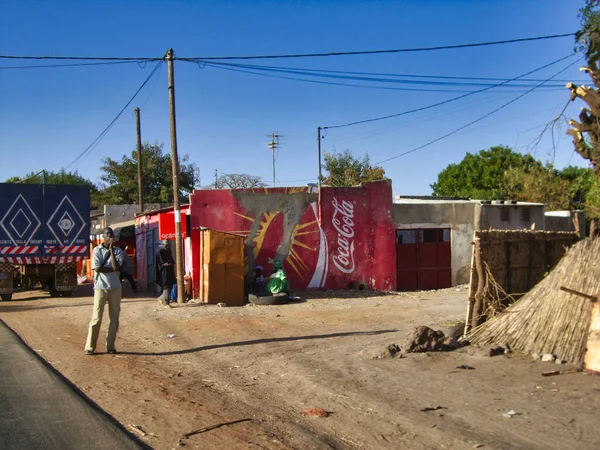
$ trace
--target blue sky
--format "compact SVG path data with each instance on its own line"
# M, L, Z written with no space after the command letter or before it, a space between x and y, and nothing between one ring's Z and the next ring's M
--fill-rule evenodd
M0 5L0 54L114 57L162 57L172 47L177 57L267 55L429 47L495 41L575 32L579 27L577 13L584 0L374 1L22 1L4 0ZM388 84L324 78L319 81L360 84L364 87L311 83L226 70L207 65L175 61L178 149L200 168L202 186L212 182L215 172L256 174L272 185L271 153L267 146L270 132L282 134L276 162L277 186L305 185L317 178L317 126L332 126L403 112L446 100L483 86ZM149 75L155 64L150 62L143 67L135 63L97 66L0 70L0 180L44 169L57 170L72 163L112 120ZM433 144L382 164L393 183L394 194L427 195L439 172L449 164L459 162L466 154L502 144L554 163L559 169L569 164L585 166L585 162L575 154L564 123L552 134L547 131L537 146L532 145L545 127L565 106L570 95L563 80L588 80L579 73L580 61L557 76L552 89L538 89L479 122ZM474 48L372 55L232 61L236 63L319 70L455 77L514 78L573 53L574 41L566 38ZM350 150L359 158L367 152L374 164L414 149L477 119L524 93L526 88L495 88L439 107L378 122L326 130L322 152ZM103 158L119 159L136 147L134 106L141 107L143 141L164 142L164 151L170 152L166 65L151 80L91 154L69 167L97 183ZM528 76L543 81L577 60L578 55ZM0 67L59 63L55 61L0 60ZM567 107L566 116L575 116L582 104L572 103ZM426 91L376 89L372 87L418 88ZM270 75L298 76L268 71Z

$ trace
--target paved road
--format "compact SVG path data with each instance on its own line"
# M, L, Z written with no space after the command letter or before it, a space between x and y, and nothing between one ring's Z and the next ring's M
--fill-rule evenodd
M133 439L118 425L112 422L105 414L94 407L47 366L0 320L0 449L90 449L134 449L147 448Z

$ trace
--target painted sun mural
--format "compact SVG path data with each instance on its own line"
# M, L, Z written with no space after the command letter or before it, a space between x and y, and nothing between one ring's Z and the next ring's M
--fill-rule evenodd
M300 254L300 249L305 249L314 252L318 250L303 242L304 236L314 235L319 233L319 228L317 220L309 222L297 224L294 228L292 233L289 253L285 260L301 279L304 279L306 275L310 273L310 269ZM282 220L275 219L282 219L283 214L279 211L273 212L266 212L262 214L257 233L253 240L253 255L255 260L259 257L269 231L274 227L282 227ZM248 237L251 232L250 228L256 219L250 216L235 212L233 213L249 222L249 229L233 231L233 233L239 234ZM248 267L248 261L245 257L246 271Z

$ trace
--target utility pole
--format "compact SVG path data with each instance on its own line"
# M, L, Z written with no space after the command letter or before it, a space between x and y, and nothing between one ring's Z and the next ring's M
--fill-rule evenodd
M138 178L139 214L143 213L144 209L143 191L142 168L142 153L141 134L140 115L140 111L139 107L134 109L136 116L136 122L137 144L137 160Z
M321 216L322 204L321 200L322 190L322 182L321 177L322 179L321 149L321 128L319 125L318 130L318 220L321 225Z
M173 63L173 49L169 49L166 54L166 58L168 67L168 82L170 115L170 133L172 160L173 188L174 202L174 214L176 233L176 253L175 257L176 263L177 289L178 303L183 304L185 299L184 284L183 251L181 215L179 197L179 166L177 148L175 101L174 70Z
M270 138L271 136L271 142L269 142L268 146L272 151L272 166L273 186L274 188L276 184L275 165L275 151L279 146L279 138L283 136L281 135L276 132L277 133L271 133Z
M219 170L215 169L215 175L214 173L215 179L215 189L218 189L218 171Z

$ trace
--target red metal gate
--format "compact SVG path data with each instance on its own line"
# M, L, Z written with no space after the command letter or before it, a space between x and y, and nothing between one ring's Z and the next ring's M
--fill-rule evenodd
M451 275L450 229L409 229L409 230L396 230L397 240L397 291L403 291L437 289L451 287Z

